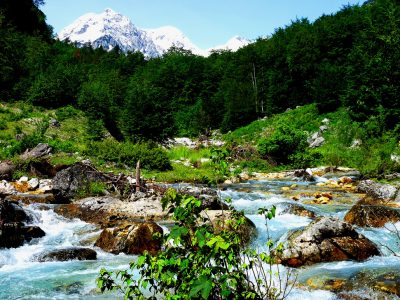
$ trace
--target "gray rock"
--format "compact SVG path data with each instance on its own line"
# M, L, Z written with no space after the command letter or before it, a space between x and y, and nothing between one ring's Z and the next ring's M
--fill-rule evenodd
M37 178L33 178L28 181L28 186L29 190L36 190L39 186L39 180Z
M328 126L324 125L323 125L319 127L320 132L325 132L328 128Z
M323 137L319 137L316 139L310 144L309 145L310 148L316 148L322 146L325 142L325 138Z
M2 180L0 183L0 195L12 195L17 193L17 191L13 185L5 180Z
M60 127L60 125L59 121L54 118L51 118L49 121L49 125L52 127Z
M277 253L280 262L285 265L293 267L298 267L304 265L310 265L315 263L324 262L350 260L354 260L361 261L366 259L371 256L380 254L378 248L372 242L362 235L358 234L351 225L333 217L325 217L317 219L308 225L305 229L295 231L289 234L287 242L282 253Z
M48 144L39 143L35 148L34 148L30 150L26 150L25 153L20 156L21 160L35 159L43 157L50 154L52 149Z
M322 123L326 125L330 123L330 120L328 118L324 118L322 121Z
M351 146L349 147L352 148L358 148L362 145L362 141L359 139L354 139L352 142Z
M39 190L41 190L43 192L48 192L52 191L53 188L52 181L51 179L40 179L39 182Z
M97 255L96 251L93 250L88 248L80 248L70 247L72 248L67 248L59 249L44 253L40 254L37 258L38 262L58 261L81 260L95 260L97 259Z
M381 199L386 200L394 200L396 197L398 193L399 187L388 184L384 184L378 183L372 180L362 180L364 181L360 181L357 187L358 192L365 193L369 196L373 198Z
M107 176L100 172L90 165L81 163L76 163L70 167L63 170L57 173L52 182L53 186L53 193L57 202L62 203L66 203L76 196L78 192L92 182L105 182L109 180Z

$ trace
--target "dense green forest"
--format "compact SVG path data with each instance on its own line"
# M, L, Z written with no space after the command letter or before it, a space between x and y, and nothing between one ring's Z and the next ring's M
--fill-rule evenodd
M135 141L144 139L161 140L174 135L196 136L218 128L225 132L247 124L258 118L282 112L287 109L315 102L321 112L333 111L341 107L347 107L355 121L366 121L372 116L379 117L381 130L393 129L397 125L400 109L400 9L399 2L394 0L372 0L358 6L345 6L335 14L322 16L312 23L306 19L295 20L285 28L279 28L271 35L233 53L228 51L216 52L206 58L194 55L188 51L180 49L172 49L162 57L146 60L141 53L122 54L117 48L109 52L102 49L80 48L54 39L51 27L45 23L45 16L39 8L43 1L22 0L17 2L12 0L2 0L0 6L0 96L2 101L25 100L42 107L51 108L72 105L84 110L92 120L93 132L100 126L105 126L115 138Z
M0 99L3 103L24 102L39 109L56 110L59 118L75 115L75 122L84 112L87 122L84 133L77 137L73 146L64 143L57 146L63 152L89 152L96 157L109 157L110 153L98 154L110 146L130 149L131 145L145 141L162 142L173 136L196 136L208 134L215 128L225 132L233 131L233 135L226 135L229 150L236 151L234 146L255 129L259 135L241 143L249 143L257 148L256 158L266 159L273 165L300 167L321 164L353 166L371 175L394 171L391 155L399 149L400 124L400 2L393 0L370 0L360 5L345 6L335 14L322 16L313 22L303 19L295 20L284 28L279 28L269 37L260 39L236 52L218 51L207 57L196 56L187 50L172 48L164 56L147 60L139 52L124 54L118 49L108 51L87 47L79 48L70 43L58 41L40 8L44 1L32 0L1 0L0 5ZM308 134L318 128L324 115L333 119L333 127L328 136L328 144L316 151L307 149L306 139ZM34 131L34 136L12 144L2 152L2 158L11 157L44 138L45 129ZM127 147L103 141L106 131L117 140L127 143ZM281 122L278 114L297 107L305 107L297 113L284 115ZM11 113L7 120L0 120L0 128L5 128L16 118ZM112 157L111 161L134 161L126 149L117 153L126 153L130 158ZM363 140L362 147L356 151L349 147L355 139ZM90 146L80 147L81 139L89 140ZM372 162L364 161L372 152L374 157ZM244 128L254 120L264 120ZM13 134L22 133L21 128L17 128ZM257 166L263 166L266 162L257 161ZM147 144L146 148L152 149L155 144Z

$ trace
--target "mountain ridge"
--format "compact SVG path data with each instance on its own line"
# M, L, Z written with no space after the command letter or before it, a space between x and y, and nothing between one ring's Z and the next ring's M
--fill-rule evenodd
M129 18L109 8L98 14L91 12L83 15L60 31L57 37L61 40L68 40L75 43L79 46L83 46L89 44L96 48L102 47L107 50L110 50L117 46L125 53L129 51L140 51L148 58L161 56L165 53L172 47L182 48L186 50L190 50L193 54L204 56L208 56L212 51L219 50L228 50L235 51L249 44L249 40L238 36L234 36L225 44L207 49L202 49L197 46L179 29L173 26L164 26L152 29L142 29L135 26Z

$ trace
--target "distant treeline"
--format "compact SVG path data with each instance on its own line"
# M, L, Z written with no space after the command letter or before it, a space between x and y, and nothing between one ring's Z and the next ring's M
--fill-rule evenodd
M273 34L235 52L223 51L216 52L205 58L181 49L172 49L162 57L146 60L141 53L122 54L117 48L109 52L102 49L82 48L52 38L52 29L45 23L45 16L39 8L43 1L21 0L1 0L0 6L0 101L27 100L35 105L51 108L72 105L85 111L90 118L93 132L104 125L115 138L136 141L142 139L162 140L173 135L195 135L207 133L211 129L219 128L225 132L244 125L258 118L278 113L305 104L316 103L321 112L333 111L343 106L349 109L354 119L361 122L373 116L380 118L382 127L393 130L400 118L400 2L396 0L370 0L361 5L345 6L335 14L322 16L312 23L305 19L296 20L286 27L277 29Z

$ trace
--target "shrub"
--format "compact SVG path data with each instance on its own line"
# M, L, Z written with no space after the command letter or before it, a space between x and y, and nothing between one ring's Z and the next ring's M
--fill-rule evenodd
M278 270L276 275L272 265L276 263L275 257L271 252L259 253L254 250L246 249L244 242L245 238L240 232L241 227L247 222L243 214L231 208L230 215L227 222L214 226L202 211L201 200L191 196L179 195L173 190L168 190L162 201L163 208L169 210L175 223L167 234L154 236L160 239L164 247L163 251L154 256L146 253L130 264L130 269L121 271L115 273L102 269L97 282L101 290L122 290L125 294L125 299L146 299L147 289L152 295L150 299L284 299L290 291L291 270L287 275L282 277ZM275 206L270 209L260 209L259 213L265 216L266 222L275 216ZM282 253L282 244L275 248L277 253ZM267 244L270 250L274 243L270 239ZM121 284L116 282L116 278L120 279ZM275 274L279 279L275 282ZM134 274L139 277L135 279Z
M87 154L93 156L95 156L101 160L125 164L131 167L135 167L138 160L140 160L142 168L150 170L160 170L162 171L171 169L171 165L165 150L153 143L147 143L135 144L127 142L123 143L118 142L112 139L108 139L98 142L93 142L89 144Z
M277 127L269 137L261 139L258 144L258 150L261 156L265 157L269 157L273 159L280 164L288 164L293 162L293 154L300 152L305 150L307 146L306 135L305 133L297 129L291 127L287 125L282 125Z

